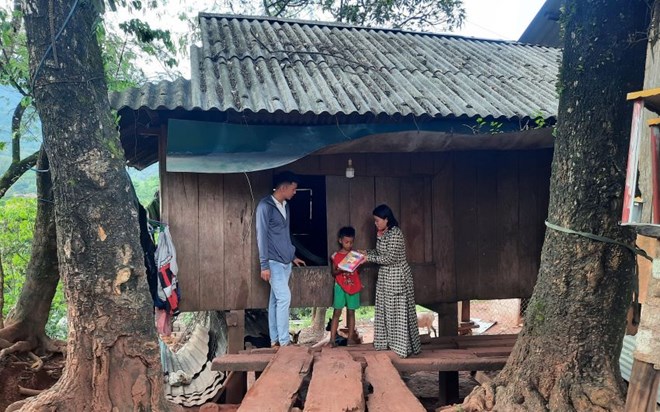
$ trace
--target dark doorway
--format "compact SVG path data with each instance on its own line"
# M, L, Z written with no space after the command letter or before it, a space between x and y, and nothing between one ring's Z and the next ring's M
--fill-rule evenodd
M319 176L299 175L299 181L297 192L290 202L291 221L290 225L292 240L296 248L298 257L304 260L309 266L328 266L327 247L326 191L325 186L325 176Z

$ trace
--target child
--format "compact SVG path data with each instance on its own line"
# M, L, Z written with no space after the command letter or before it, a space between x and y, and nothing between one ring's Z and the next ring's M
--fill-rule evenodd
M331 256L332 262L332 273L335 279L334 290L334 300L333 305L334 309L331 328L330 342L333 347L336 346L336 337L340 315L343 308L347 306L348 330L348 342L354 341L355 321L355 310L359 307L360 297L360 291L362 287L357 270L353 272L346 272L338 268L338 265L352 249L355 236L355 229L352 227L342 227L338 233L338 242L341 248Z

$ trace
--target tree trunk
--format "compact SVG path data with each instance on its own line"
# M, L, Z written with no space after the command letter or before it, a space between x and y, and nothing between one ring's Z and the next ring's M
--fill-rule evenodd
M53 345L45 333L45 327L47 322L52 301L59 279L54 208L50 172L39 172L37 176L37 187L38 203L30 259L26 272L26 279L17 302L6 322L7 326L0 331L0 339L5 341L1 346L6 346L11 343L10 349L4 348L0 354L0 358L14 352L45 351L61 350L61 345ZM38 165L39 170L48 170L49 166L45 151L41 150Z
M538 279L525 316L525 323L507 365L492 383L477 387L463 404L463 410L474 411L594 411L622 410L625 398L618 362L625 326L626 311L631 301L634 263L634 255L626 248L547 228ZM632 106L625 101L626 93L640 88L643 80L645 41L634 41L634 36L645 33L648 26L648 8L644 1L582 1L572 0L567 2L564 16L565 40L559 87L561 91L551 183L548 221L562 227L604 236L630 245L634 244L635 233L618 225L620 219Z
M325 331L326 322L325 318L325 314L327 309L326 307L314 307L313 312L312 327L314 331Z
M22 410L121 411L134 410L157 411L166 409L161 382L162 375L153 317L153 306L148 289L139 237L138 218L118 134L110 110L100 50L95 33L99 12L93 5L101 6L102 2L51 2L47 0L25 0L24 12L34 98L42 123L45 146L53 179L59 270L67 297L69 329L66 364L62 377L52 388L24 402ZM52 38L51 25L63 29L59 38ZM57 53L46 53L50 44L57 48Z

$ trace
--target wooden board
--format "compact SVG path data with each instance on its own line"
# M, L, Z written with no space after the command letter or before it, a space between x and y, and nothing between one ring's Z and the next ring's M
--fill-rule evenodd
M519 164L517 151L502 152L498 157L497 184L497 204L498 214L497 235L498 271L498 282L502 290L509 291L520 291L519 282L518 237L520 228L519 221L519 201L520 193L518 183Z
M431 177L427 176L422 179L424 179L423 201L425 206L424 209L424 263L433 263L433 217L432 208L433 196L432 181Z
M421 178L410 177L401 179L401 214L398 218L405 237L407 255L409 263L423 263L425 259L425 220L424 187L425 181Z
M387 204L392 210L396 218L397 217L401 216L401 179L397 177L385 177L377 176L375 179L375 192L374 207L380 204Z
M478 357L473 357L437 358L433 359L412 357L403 359L393 359L393 363L397 370L404 372L431 371L461 371L484 370L497 370L502 369L508 360L508 356Z
M327 231L328 259L338 248L337 237L337 233L340 228L348 224L350 203L349 202L349 180L344 177L330 176L326 176L326 194ZM358 239L355 245L359 247L365 239Z
M475 156L477 167L477 200L477 225L478 269L478 276L473 277L473 283L482 294L488 291L497 296L505 295L507 291L500 286L498 273L499 255L496 242L497 238L498 211L497 204L497 169L498 165L496 160L497 152L477 152Z
M262 280L260 276L260 267L256 236L256 220L253 215L251 224L253 228L251 231L251 260L250 258L251 268L249 274L249 281L251 282L249 299L251 308L256 308L262 306L267 308L270 291L269 283ZM248 174L255 202L251 204L252 210L256 210L256 207L261 199L271 193L272 185L272 175L271 171L261 171Z
M433 258L436 268L436 292L438 301L455 301L457 296L455 270L454 219L454 208L453 193L454 189L453 168L453 155L449 153L436 154L435 160L437 173L432 180L432 204L431 208L433 217Z
M212 370L217 371L263 371L274 357L274 353L256 353L244 354L241 353L237 354L225 354L212 360Z
M633 364L628 392L626 402L626 412L652 412L656 411L656 406L658 390L660 383L660 371L656 370L653 364L648 363L635 359Z
M367 402L367 406L370 412L383 411L391 411L424 412L425 408L407 387L394 367L389 357L384 354L373 354L365 357L367 366L365 370L365 379L370 383L373 388L373 393L369 394Z
M225 307L235 309L243 309L248 308L248 300L250 295L251 281L251 262L252 256L251 249L252 237L254 230L252 222L257 199L253 203L246 177L242 174L225 174L224 179L224 200L225 219L223 227L223 236L226 240L224 244L224 271Z
M350 225L354 227L356 231L356 244L359 249L361 244L363 248L370 249L375 248L376 236L372 212L374 208L374 178L370 177L356 177L349 180L349 203Z
M458 300L468 300L479 296L479 292L477 280L479 265L478 244L476 235L479 231L477 201L477 165L473 153L463 152L454 154L454 219L455 231L454 235L455 259L455 273L457 284Z
M423 305L435 303L437 298L435 289L436 283L436 269L435 265L421 263L412 265L411 268L413 275L415 300L416 304Z
M199 223L204 230L200 230L199 237L199 277L204 285L212 285L212 287L201 287L200 290L198 310L213 310L218 307L225 307L224 252L224 220L225 204L223 200L224 192L224 180L221 175L213 174L199 174L198 178L200 190L199 195Z
M238 411L247 412L275 412L288 411L291 407L304 377L308 374L312 360L312 356L305 347L293 346L287 346L279 349L271 362L247 393Z
M365 402L362 383L362 368L359 362L354 361L351 355L345 350L338 348L324 348L321 355L315 358L312 377L307 394L304 408L306 412L365 411Z
M294 267L292 270L292 275L289 283L291 291L291 307L328 307L332 305L332 297L334 281L329 266L323 266L311 267L299 268Z
M520 193L519 216L519 227L527 229L518 231L519 271L519 280L517 290L511 291L513 296L526 297L531 296L530 290L525 286L532 282L525 282L526 278L535 281L540 263L540 248L538 236L539 224L542 220L542 215L539 210L540 204L537 173L538 173L537 158L534 151L521 151L519 165L519 187Z
M179 305L182 310L195 310L200 301L199 264L199 230L198 207L198 175L191 173L167 173L167 186L168 217L172 238L177 254L177 261L179 269L178 278L182 297Z

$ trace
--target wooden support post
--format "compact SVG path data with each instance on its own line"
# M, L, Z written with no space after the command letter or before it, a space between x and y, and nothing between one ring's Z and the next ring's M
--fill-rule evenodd
M470 301L468 300L466 301L462 301L461 304L461 322L469 322L471 321L470 314Z
M428 307L438 313L438 336L456 336L458 332L458 303L445 303L443 304L429 305ZM445 405L458 402L459 386L458 371L450 371L446 372L442 371L439 374L439 405Z
M244 310L233 310L226 314L227 332L227 353L232 354L237 354L244 349L245 323L245 314ZM236 404L240 404L247 390L247 376L246 372L240 372L236 371L231 380L227 380L225 394L225 403Z
M522 325L524 321L524 316L526 309L529 304L530 298L520 298L519 301L519 306L517 323L518 325Z
M459 376L457 371L453 371L451 372L439 372L439 388L438 405L441 406L458 403L459 399Z
M656 412L656 407L658 390L660 382L660 371L654 369L654 365L635 359L633 364L627 396L625 410L627 412Z

